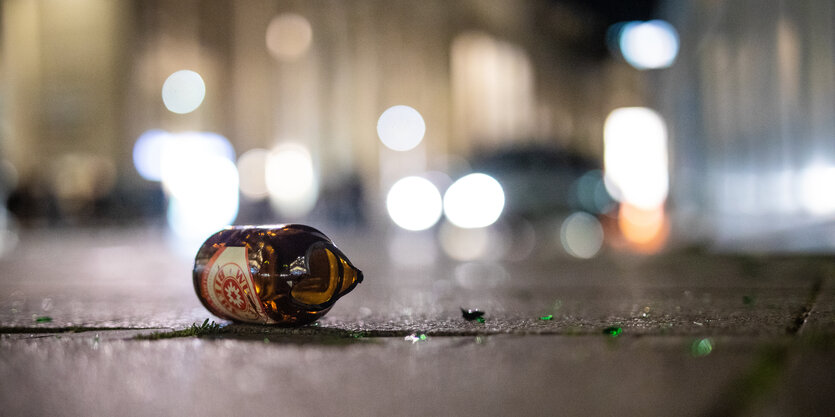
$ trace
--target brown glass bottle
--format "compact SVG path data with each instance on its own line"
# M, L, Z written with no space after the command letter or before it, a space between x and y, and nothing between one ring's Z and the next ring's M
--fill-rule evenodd
M354 266L326 235L312 227L296 224L267 226L233 226L220 231L208 238L197 253L193 273L195 289L199 299L209 311L221 318L243 322L297 326L312 322L326 314L337 299L351 291L363 278L362 272Z

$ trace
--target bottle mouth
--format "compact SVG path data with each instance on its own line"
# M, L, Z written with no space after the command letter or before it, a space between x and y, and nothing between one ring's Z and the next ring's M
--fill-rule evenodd
M364 277L363 273L351 263L341 251L329 242L318 242L310 247L305 256L305 276L293 285L290 293L292 301L307 309L314 310L323 310L332 306L335 301L355 288L357 284L363 281Z

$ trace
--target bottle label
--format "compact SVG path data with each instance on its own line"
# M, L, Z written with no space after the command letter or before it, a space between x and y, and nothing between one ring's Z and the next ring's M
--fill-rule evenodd
M274 321L268 317L256 292L254 282L248 266L248 255L246 247L240 247L226 246L217 251L206 266L201 277L201 290L203 297L212 308L213 313L223 317L251 323L273 323Z

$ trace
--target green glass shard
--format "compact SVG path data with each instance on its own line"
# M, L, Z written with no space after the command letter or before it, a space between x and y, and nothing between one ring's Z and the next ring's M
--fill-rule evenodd
M692 356L697 357L702 357L710 354L713 348L712 341L710 338L705 338L694 341L691 345L691 352Z
M603 333L608 335L612 337L618 337L622 332L622 327L611 326L606 328L603 331Z

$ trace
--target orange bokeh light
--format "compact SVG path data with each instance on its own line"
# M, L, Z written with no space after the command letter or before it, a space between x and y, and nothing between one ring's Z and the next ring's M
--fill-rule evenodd
M659 251L665 244L669 233L669 222L662 206L649 210L640 208L627 204L621 204L618 217L618 225L622 235L630 249L640 252L647 253L654 253Z

